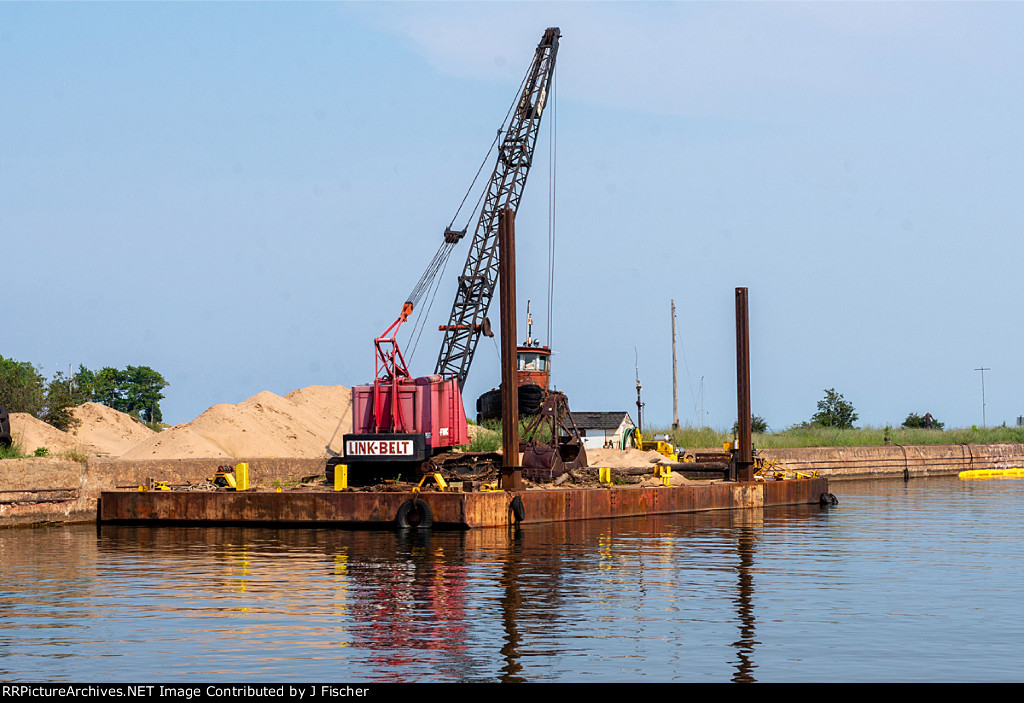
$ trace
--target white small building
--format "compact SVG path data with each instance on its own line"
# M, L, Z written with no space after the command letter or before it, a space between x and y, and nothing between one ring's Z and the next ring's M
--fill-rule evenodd
M616 448L621 448L624 434L630 429L636 427L626 411L598 412L580 412L572 411L572 418L580 434L586 449L599 449L609 446Z

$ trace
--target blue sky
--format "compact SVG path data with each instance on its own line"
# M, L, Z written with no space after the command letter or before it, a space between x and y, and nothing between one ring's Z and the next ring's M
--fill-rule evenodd
M372 339L391 323L437 246L511 101L545 27L559 26L555 146L556 277L553 322L554 380L577 410L629 410L635 416L634 366L638 358L648 422L665 426L672 420L670 300L677 304L680 420L728 428L735 418L734 287L750 288L753 410L777 430L809 418L827 387L854 403L863 425L899 424L909 412L930 412L949 426L982 424L980 367L985 365L986 424L1013 423L1024 411L1024 384L1015 361L1024 339L1017 317L1024 179L1024 3L619 3L0 3L0 231L4 309L0 355L41 365L46 376L73 366L151 365L168 379L165 420L185 423L214 403L240 401L260 391L367 382L373 377ZM545 123L517 221L521 337L528 297L544 337L551 135ZM455 253L410 366L415 374L432 372L457 273L467 253L465 242ZM499 381L497 345L483 339L466 388L467 407Z

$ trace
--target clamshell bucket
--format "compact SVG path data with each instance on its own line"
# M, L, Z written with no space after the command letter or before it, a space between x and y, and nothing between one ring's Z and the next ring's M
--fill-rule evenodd
M519 450L523 452L522 473L524 478L537 482L550 481L568 471L587 466L586 452L568 408L567 399L562 393L552 392L544 402L539 412L524 431ZM545 433L548 437L547 442L539 439ZM550 430L549 435L541 430Z

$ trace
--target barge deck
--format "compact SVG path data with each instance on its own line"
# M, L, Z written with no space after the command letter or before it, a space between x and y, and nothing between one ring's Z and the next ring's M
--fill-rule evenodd
M98 516L101 523L216 524L232 523L274 526L395 527L402 507L417 498L428 505L434 527L469 529L525 524L736 509L760 509L773 506L818 503L823 494L828 495L828 481L823 478L776 481L691 483L680 486L640 487L631 486L474 492L417 492L292 491L278 492L235 491L108 491L100 494Z

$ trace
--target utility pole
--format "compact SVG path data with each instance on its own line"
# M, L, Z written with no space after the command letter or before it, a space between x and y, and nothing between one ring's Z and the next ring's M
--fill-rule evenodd
M699 391L701 407L700 412L700 428L703 429L704 427L705 407L705 394L704 389L705 387L704 382L706 377L702 376L700 382L700 387Z
M672 429L679 429L678 403L677 384L677 365L676 342L676 316L674 298L671 302L672 324L672 369L673 391L673 422Z
M982 367L974 369L981 372L982 397L983 405L983 428L987 427L986 426L985 407L985 399L984 376L984 372L992 370L987 367Z
M637 398L636 404L638 413L637 424L637 430L642 435L643 426L642 417L643 408L645 404L642 401L641 396L642 386L639 378L638 367L638 354L634 346L635 356L636 384Z

